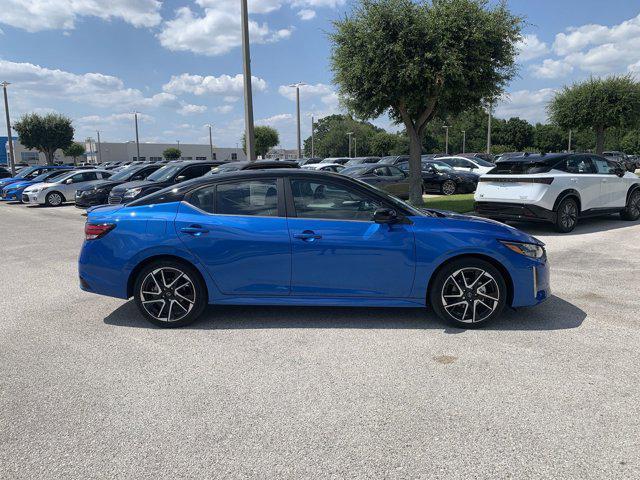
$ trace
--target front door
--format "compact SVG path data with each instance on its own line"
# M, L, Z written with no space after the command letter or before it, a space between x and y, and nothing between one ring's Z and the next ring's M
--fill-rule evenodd
M282 182L275 179L246 179L202 187L191 194L185 203L181 203L175 222L176 232L185 245L204 265L221 292L227 295L261 295L272 296L289 294L291 273L291 248L283 202L278 195Z
M290 207L288 222L292 245L291 290L292 295L304 296L400 298L409 296L413 283L415 270L414 235L411 224L377 224L371 220L375 210L386 205L361 190L340 183L322 179L290 178Z

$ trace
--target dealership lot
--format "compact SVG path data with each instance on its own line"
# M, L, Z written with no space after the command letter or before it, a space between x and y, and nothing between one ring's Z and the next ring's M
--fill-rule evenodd
M77 286L77 256L83 237L83 218L75 207L48 208L0 204L0 259L3 270L0 325L0 469L9 478L57 478L110 477L133 478L242 477L467 478L471 477L636 478L640 475L640 302L637 273L640 269L640 223L623 222L617 217L582 221L571 235L556 235L549 226L520 225L546 242L552 267L553 298L539 307L510 312L483 330L451 329L423 310L247 307L209 308L205 319L184 330L160 330L149 325L130 302L83 293Z

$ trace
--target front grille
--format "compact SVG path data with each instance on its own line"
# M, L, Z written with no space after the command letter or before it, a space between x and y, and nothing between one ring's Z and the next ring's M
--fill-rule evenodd
M110 195L108 198L108 203L111 204L120 204L122 201L123 197L119 195Z

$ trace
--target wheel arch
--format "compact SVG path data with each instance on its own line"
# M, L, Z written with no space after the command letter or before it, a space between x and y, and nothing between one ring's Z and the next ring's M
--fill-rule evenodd
M426 302L428 305L433 284L439 272L449 264L463 258L472 258L486 261L496 268L502 275L505 281L507 288L507 299L506 304L511 306L513 302L514 290L513 280L507 268L499 261L494 258L487 255L474 253L464 253L446 259L436 267L432 273L429 280L426 293Z
M640 183L635 183L631 185L627 193L626 199L626 203L624 204L628 204L630 197L636 190L640 190Z
M173 261L187 266L193 269L198 274L206 293L206 298L209 298L209 289L206 280L198 267L191 262L179 256L168 254L160 254L156 255L153 255L142 260L133 268L127 280L127 298L131 298L133 295L133 291L136 279L141 270L151 263L158 261Z
M578 203L578 211L580 212L582 211L581 198L580 194L577 190L573 189L566 189L560 193L556 199L553 207L553 211L556 212L560 203L566 198L570 197L574 197Z
M49 195L56 193L60 195L62 197L63 203L67 201L67 199L63 192L62 192L58 190L52 190L48 192L47 192L45 196L45 201Z

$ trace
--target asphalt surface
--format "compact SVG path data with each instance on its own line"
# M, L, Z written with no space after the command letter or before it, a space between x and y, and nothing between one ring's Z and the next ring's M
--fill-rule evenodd
M239 307L209 308L205 318L186 330L160 330L145 323L132 303L85 293L78 289L76 260L83 236L83 218L73 206L50 208L0 204L0 479L136 478L570 478L575 479L640 478L640 223L626 223L615 217L585 221L573 234L558 236L545 226L523 226L548 243L554 297L539 307L511 311L487 329L468 331L449 328L425 310L385 309Z

